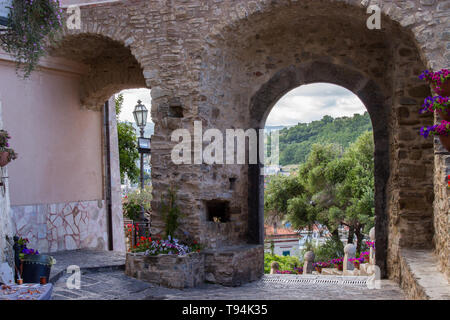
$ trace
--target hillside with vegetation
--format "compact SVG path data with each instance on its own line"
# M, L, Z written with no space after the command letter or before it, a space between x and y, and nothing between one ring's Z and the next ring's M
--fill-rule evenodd
M369 115L366 111L363 115L356 114L352 117L346 117L336 118L326 115L320 120L309 123L300 123L295 126L280 130L279 142L280 144L280 156L279 160L281 165L300 164L304 162L311 150L312 145L316 143L322 144L335 143L340 145L345 148L356 141L359 136L368 131L372 131L372 125Z

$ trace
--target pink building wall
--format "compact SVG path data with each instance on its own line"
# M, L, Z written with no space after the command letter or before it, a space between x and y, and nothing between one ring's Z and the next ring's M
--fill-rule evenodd
M79 79L77 75L63 72L49 71L34 73L29 80L22 80L15 74L14 65L7 63L0 63L0 93L3 104L4 127L11 135L11 144L19 155L18 159L9 165L11 206L87 200L103 199L102 150L102 121L101 112L80 109L79 98Z
M107 209L103 184L104 176L103 167L104 159L102 138L103 132L103 120L101 112L83 109L79 101L80 76L87 69L83 65L60 59L43 59L41 64L43 68L32 74L30 79L24 80L18 77L15 72L15 65L8 56L0 52L0 99L2 103L4 128L11 134L10 144L20 156L8 165L9 189L14 233L30 239L30 247L36 248L43 252L50 252L83 248L107 249L108 238L106 221ZM118 189L119 195L113 194L113 228L114 250L124 251L122 212L120 197L120 172L114 172L113 183L113 191ZM117 132L111 149L118 155ZM118 163L111 165L118 171ZM110 125L116 130L115 124L110 121Z

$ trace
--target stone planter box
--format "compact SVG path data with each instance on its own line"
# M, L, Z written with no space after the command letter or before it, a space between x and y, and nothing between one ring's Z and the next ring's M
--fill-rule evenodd
M148 282L166 287L179 289L195 287L203 283L205 278L204 265L204 256L199 253L190 253L184 256L180 256L164 254L156 256L145 256L144 253L127 253L126 260L125 273L129 276Z

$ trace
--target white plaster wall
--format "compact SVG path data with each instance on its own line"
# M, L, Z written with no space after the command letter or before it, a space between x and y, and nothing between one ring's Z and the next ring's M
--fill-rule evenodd
M7 267L3 264L8 261L11 263L13 258L12 253L10 245L6 240L6 236L10 237L11 240L13 235L12 226L12 220L10 214L10 207L9 194L8 179L3 179L3 183L5 184L4 190L0 186L0 269L5 270L5 267L12 275L12 266ZM0 94L0 129L3 129L2 110L2 98ZM1 177L7 177L8 173L7 166L0 168Z
M109 116L110 138L111 169L111 175L112 211L113 233L113 251L126 251L123 223L122 198L121 193L120 167L119 158L119 151L118 140L117 123L115 109L115 102L114 97L111 97L109 101Z

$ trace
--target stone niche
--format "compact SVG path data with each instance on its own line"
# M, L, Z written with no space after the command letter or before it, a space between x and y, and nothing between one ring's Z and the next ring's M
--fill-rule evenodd
M143 281L170 288L175 288L179 289L195 287L203 283L205 278L204 274L204 258L203 254L197 253L190 253L184 256L171 255L167 254L162 254L155 256L147 256L142 253L127 253L126 258L125 274Z
M225 223L230 221L230 214L229 201L225 200L210 200L205 202L206 206L206 211L207 221L216 222L220 222Z

